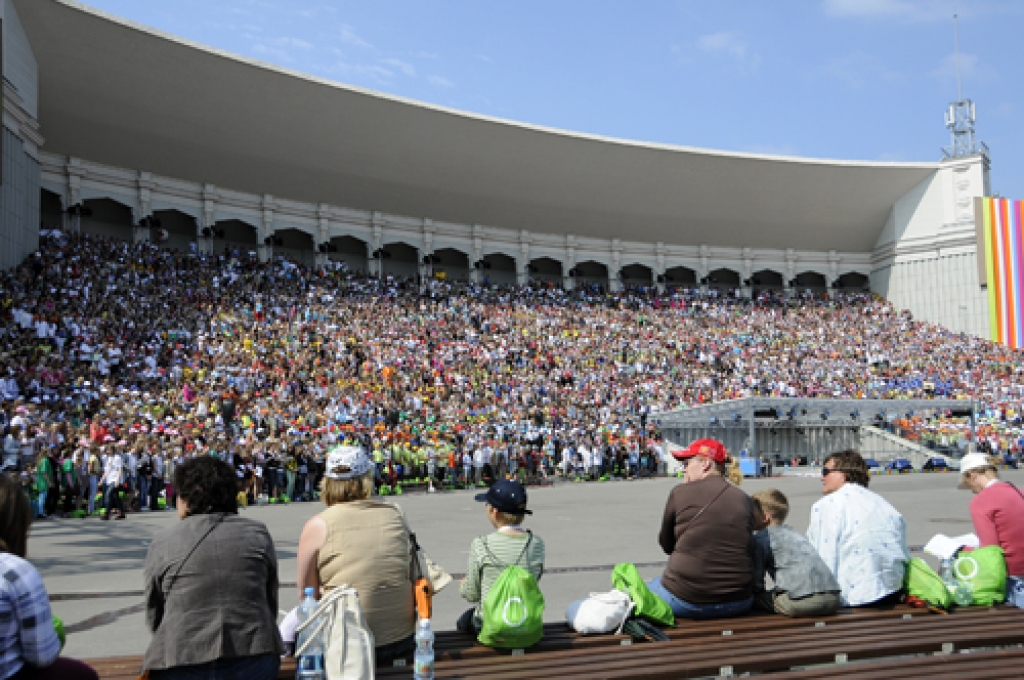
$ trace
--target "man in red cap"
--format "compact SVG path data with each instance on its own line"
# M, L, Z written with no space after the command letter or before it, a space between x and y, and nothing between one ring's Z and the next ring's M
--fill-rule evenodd
M685 467L684 483L671 490L666 506L658 541L670 560L663 574L647 583L650 589L668 603L678 618L707 619L736 616L748 612L753 604L751 563L754 514L751 499L737 487L742 479L738 464L729 454L722 443L713 439L699 439L685 449L672 453Z

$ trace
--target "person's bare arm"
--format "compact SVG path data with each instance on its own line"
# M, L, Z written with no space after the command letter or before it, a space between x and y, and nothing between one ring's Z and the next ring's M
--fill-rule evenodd
M317 568L317 560L319 551L325 543L327 532L327 525L325 521L319 514L307 521L300 536L297 561L297 590L300 601L302 600L304 591L306 587L314 588L316 600L320 598L320 583Z

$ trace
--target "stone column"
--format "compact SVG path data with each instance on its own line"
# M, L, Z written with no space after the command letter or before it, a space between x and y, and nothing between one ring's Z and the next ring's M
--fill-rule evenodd
M520 257L518 257L516 262L517 280L517 284L521 286L526 285L529 281L530 245L530 236L528 230L521 230L520 235Z
M417 258L419 265L421 280L424 284L433 278L433 263L423 261L433 256L434 249L433 242L436 229L430 219L424 217L422 225L422 231L423 247L418 253Z
M617 238L612 240L611 251L611 255L612 261L609 273L609 290L613 292L618 292L623 288L620 274L621 266L621 240Z
M836 290L834 285L838 282L839 276L838 272L839 268L840 258L836 250L829 250L829 274L827 278L827 284L828 294L830 298L834 298Z
M698 282L700 288L701 294L706 295L708 291L708 287L706 280L710 273L709 266L709 247L702 243L699 247L699 266L697 274Z
M747 299L752 298L752 287L750 283L750 279L752 275L753 257L751 248L745 246L742 250L741 283L741 296Z
M793 248L787 248L785 257L786 261L785 267L786 271L786 277L784 282L785 286L785 292L787 297L791 296L793 292L793 287L791 283L795 277L796 256Z
M68 185L67 205L65 205L65 215L64 220L65 230L70 233L81 233L81 217L80 211L70 215L67 211L77 206L82 207L82 182L87 173L78 158L70 158L66 166Z
M267 239L273 237L274 233L274 214L275 204L272 195L267 194L263 196L262 207L262 218L258 232L258 256L261 263L269 262L273 257L273 248L272 241L268 244Z
M654 274L654 282L659 293L664 293L666 289L665 276L666 267L665 264L665 243L658 241L655 246L655 254L656 264Z
M214 240L215 236L212 232L215 227L215 220L214 215L218 196L214 185L207 183L203 188L202 219L197 222L197 239L198 249L201 254L210 255L214 253ZM208 237L202 234L205 229L209 229L211 233Z
M381 213L375 212L372 219L372 240L370 246L370 258L368 261L368 266L371 270L371 274L375 275L380 279L383 275L383 259L379 257L374 259L371 254L380 251L383 247L383 235L384 221Z
M483 240L483 228L479 225L472 225L472 231L473 235L472 242L472 251L470 265L470 281L473 283L480 283L481 279L481 272L477 267L477 263L482 260Z
M318 206L318 221L317 238L314 243L315 259L316 266L323 266L327 264L329 260L329 253L325 252L320 252L320 245L329 243L329 209L326 203L320 203Z
M563 282L566 290L572 290L575 286L575 277L569 275L569 272L576 268L576 237L570 234L566 236L566 252L565 261L563 265Z

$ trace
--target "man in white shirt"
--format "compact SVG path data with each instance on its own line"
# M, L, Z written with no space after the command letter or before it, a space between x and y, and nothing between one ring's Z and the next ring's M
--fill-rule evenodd
M822 468L823 498L813 505L807 536L840 584L842 605L852 607L895 602L903 585L906 564L909 558L904 517L884 499L866 488L870 478L865 460L856 451L844 451L830 455Z
M122 454L114 450L106 458L103 476L100 481L105 490L105 503L106 513L101 519L109 520L115 505L119 513L117 519L126 519L126 516L120 494L120 488L125 479L125 466Z

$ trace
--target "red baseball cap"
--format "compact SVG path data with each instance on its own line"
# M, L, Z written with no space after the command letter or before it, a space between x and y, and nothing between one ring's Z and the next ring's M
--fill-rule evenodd
M689 447L681 450L673 451L673 456L678 460L684 460L699 455L707 458L719 464L724 464L728 455L726 448L722 443L714 439L707 438L697 440L691 443Z

